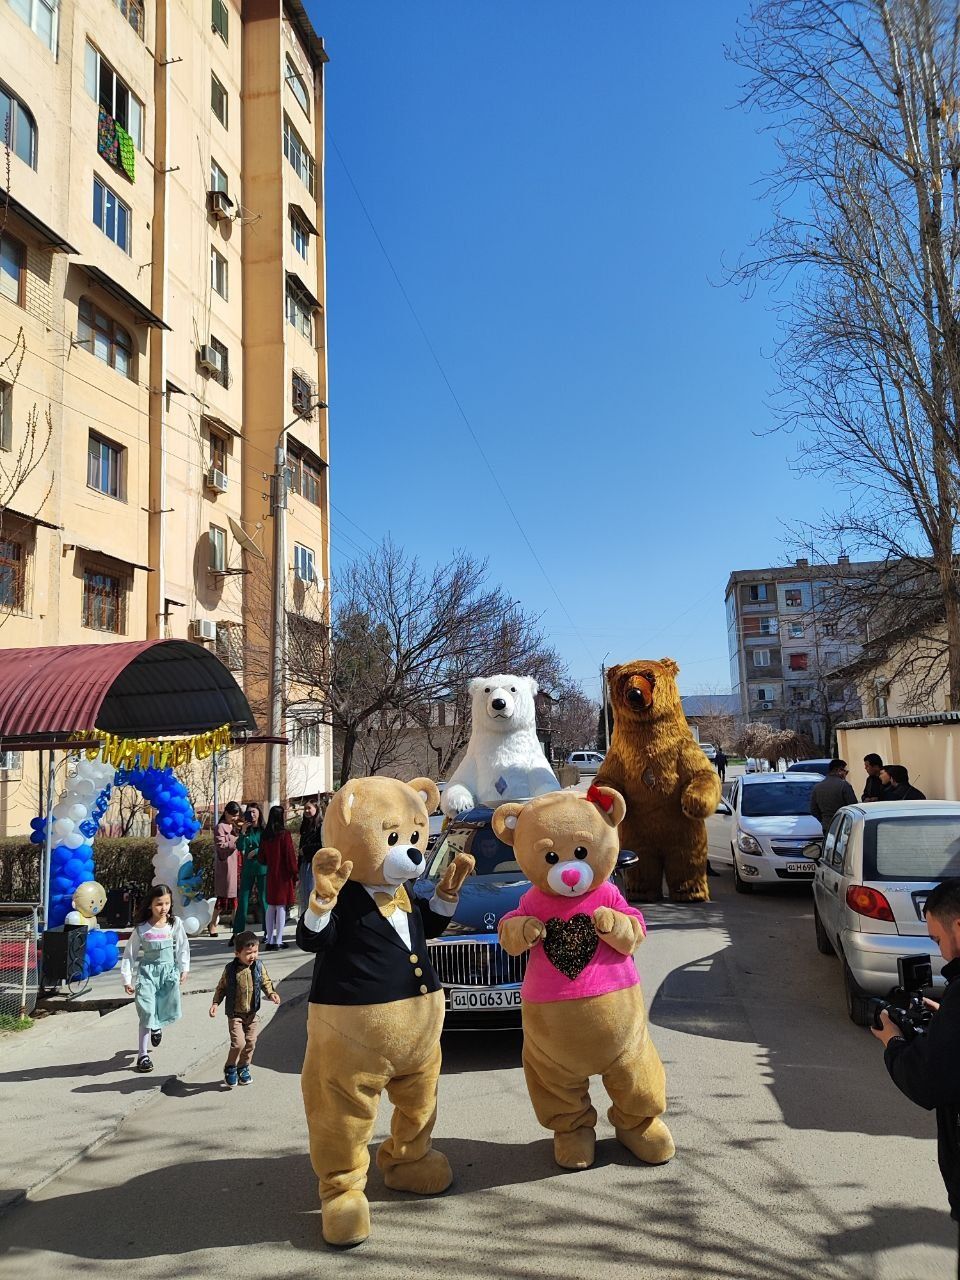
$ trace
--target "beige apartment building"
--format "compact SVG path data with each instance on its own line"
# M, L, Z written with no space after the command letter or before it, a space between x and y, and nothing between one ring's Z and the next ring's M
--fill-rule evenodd
M288 495L280 566L290 612L323 633L329 573L325 307L323 46L298 0L0 0L0 114L9 123L9 190L0 214L0 466L15 479L0 518L0 662L3 648L186 636L216 650L244 686L262 730L269 728L274 556L273 477L277 444L286 445ZM283 796L302 796L330 788L331 743L308 706L301 721L287 711ZM0 750L0 833L24 825L16 795L23 763ZM242 795L267 798L266 750L252 746L242 759ZM34 466L23 449L36 423Z

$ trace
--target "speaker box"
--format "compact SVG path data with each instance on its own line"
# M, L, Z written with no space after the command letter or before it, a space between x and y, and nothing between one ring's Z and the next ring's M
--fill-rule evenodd
M106 903L98 918L101 928L126 928L132 925L134 912L140 900L140 894L135 890L129 887L108 890Z
M60 983L79 976L85 961L87 934L86 925L64 925L62 930L44 930L42 945L42 984L44 988L56 987Z

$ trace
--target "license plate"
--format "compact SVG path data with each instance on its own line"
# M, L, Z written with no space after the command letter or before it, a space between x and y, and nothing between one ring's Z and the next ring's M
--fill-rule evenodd
M788 862L785 869L788 873L799 874L813 874L815 868L813 863L809 862Z
M927 892L913 894L919 919L923 919L924 915L926 901L928 896Z
M450 1005L451 1010L476 1010L514 1008L520 1008L521 1002L519 989L512 990L464 989L453 989L449 991Z

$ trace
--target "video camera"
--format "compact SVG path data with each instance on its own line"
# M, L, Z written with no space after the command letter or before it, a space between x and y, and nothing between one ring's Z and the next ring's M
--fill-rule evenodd
M889 1000L875 999L871 1001L873 1012L873 1028L881 1029L880 1015L884 1010L907 1042L925 1033L935 1013L923 1003L923 991L931 987L933 979L931 958L927 956L902 956L897 959L899 986L892 992Z

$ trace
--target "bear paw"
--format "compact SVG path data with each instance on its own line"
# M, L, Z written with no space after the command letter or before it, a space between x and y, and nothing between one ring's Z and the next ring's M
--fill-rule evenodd
M644 1163L654 1165L666 1163L674 1156L676 1149L671 1133L665 1123L658 1118L653 1118L645 1129L624 1130L619 1128L615 1129L617 1139L638 1159Z
M442 798L442 810L449 817L453 817L474 807L475 803L473 794L461 784L455 784L446 789Z
M595 1149L595 1129L583 1127L568 1133L555 1133L554 1138L554 1157L557 1164L564 1169L579 1170L588 1168L594 1163Z
M351 1189L322 1203L322 1237L328 1244L342 1248L353 1247L366 1240L370 1232L369 1203L361 1190Z
M412 1162L394 1163L390 1157L382 1163L384 1183L390 1189L409 1192L420 1195L437 1195L447 1190L453 1181L453 1174L447 1157L437 1150L433 1149L420 1159Z

